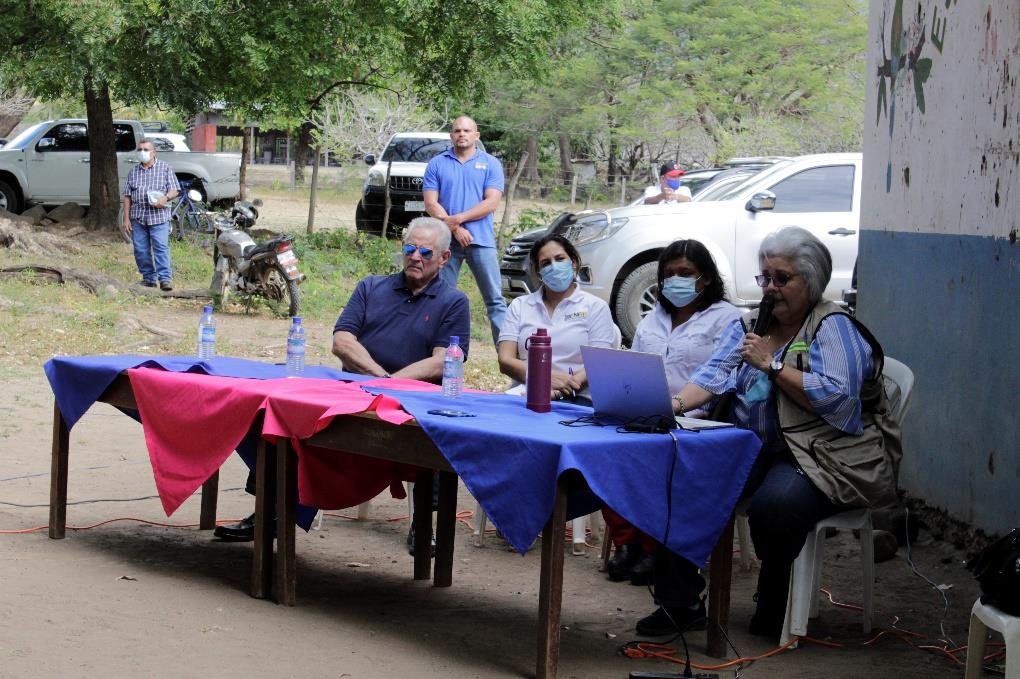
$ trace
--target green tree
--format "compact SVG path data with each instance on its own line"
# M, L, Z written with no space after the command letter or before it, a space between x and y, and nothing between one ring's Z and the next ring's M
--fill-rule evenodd
M346 87L382 87L401 76L420 94L433 99L477 90L496 71L523 78L546 67L548 48L562 31L582 26L608 6L598 0L467 0L455 3L440 0L379 0L375 2L341 2L337 0L159 0L0 0L0 44L10 45L0 69L0 76L14 77L39 97L57 97L80 91L85 97L92 142L91 223L114 224L118 181L112 132L111 94L128 104L158 104L193 113L212 101L224 101L247 116L289 121L298 131L298 167L302 166L312 139L312 117L332 93Z
M735 3L730 0L627 0L619 22L597 27L576 37L555 54L547 78L539 84L498 78L489 89L488 111L504 113L504 125L515 134L543 134L547 141L569 135L574 145L608 161L610 177L643 171L668 157L687 162L709 162L753 148L785 153L813 150L832 139L831 150L847 148L860 139L866 24L863 1L857 0L759 0L753 3ZM819 133L805 136L803 128L817 128Z

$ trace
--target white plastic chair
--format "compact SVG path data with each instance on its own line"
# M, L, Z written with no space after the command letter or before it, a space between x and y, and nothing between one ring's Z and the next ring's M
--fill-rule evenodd
M847 530L859 529L863 582L862 625L864 634L870 633L873 608L874 569L874 551L871 509L852 509L834 515L819 522L808 536L804 546L793 565L786 615L779 644L784 644L792 638L806 635L809 619L818 616L820 578L825 544L824 531L830 527ZM884 385L892 414L901 424L910 402L914 380L912 372L905 364L886 356L884 371ZM741 544L741 554L745 551Z
M989 627L1003 634L1006 646L1005 679L1020 679L1020 617L1009 615L991 606L981 603L980 599L975 602L972 609L969 632L965 679L979 679L982 672L984 651Z

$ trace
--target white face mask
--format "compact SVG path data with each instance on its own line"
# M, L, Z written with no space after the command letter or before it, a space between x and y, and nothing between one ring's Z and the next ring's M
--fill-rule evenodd
M138 159L144 164L149 163L151 158L151 152L147 150L139 150L137 153Z

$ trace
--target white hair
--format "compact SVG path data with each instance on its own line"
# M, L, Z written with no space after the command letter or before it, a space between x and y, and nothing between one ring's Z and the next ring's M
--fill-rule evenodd
M759 249L759 265L763 265L765 257L780 257L791 261L797 272L804 278L809 301L813 307L819 302L831 278L832 268L831 254L826 246L813 234L804 228L796 226L786 226L767 235L763 240Z
M448 226L442 221L436 218L423 216L413 219L409 224L404 233L404 243L410 242L413 232L419 229L431 230L435 234L436 240L436 248L441 253L449 250L451 241L451 232Z

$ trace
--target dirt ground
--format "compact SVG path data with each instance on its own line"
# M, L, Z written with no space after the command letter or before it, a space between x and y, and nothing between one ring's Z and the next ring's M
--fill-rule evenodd
M437 589L411 580L411 560L405 551L406 502L380 496L366 522L327 516L321 529L298 534L298 604L291 609L247 596L251 545L221 543L194 527L166 527L121 521L69 533L64 541L49 540L45 531L2 535L0 548L0 676L23 678L103 676L108 677L528 677L534 673L539 549L522 556L506 551L493 535L482 549L474 547L467 523L458 524L453 588ZM164 517L155 491L140 425L108 406L96 405L71 432L68 526L88 526L124 516L177 525L197 522L199 498L193 497L171 518ZM666 661L621 657L620 644L635 638L634 622L652 610L647 589L606 581L595 545L580 556L566 556L560 677L626 677L630 671L681 670ZM0 411L5 454L0 461L0 531L17 531L47 524L52 396L39 365L4 366ZM845 645L837 649L812 644L754 664L739 673L745 677L916 677L963 676L947 657L911 648L890 634L865 647L857 613L823 603L810 634ZM877 565L875 632L893 625L936 639L941 636L942 596L911 572L902 549L895 559ZM919 571L937 584L950 586L945 631L955 644L965 644L967 614L977 592L957 550L923 533L912 554ZM850 534L830 539L822 582L838 601L857 602L861 593L857 544ZM734 569L731 639L742 656L762 654L771 646L746 633L755 574ZM222 470L218 518L232 520L251 512L252 499L243 493L244 467L233 458ZM705 632L688 634L694 662L717 663L704 655ZM474 510L472 498L461 488L459 510ZM354 517L354 509L335 513Z
M140 425L107 405L96 405L71 432L68 525L92 528L69 531L65 541L50 540L42 528L47 522L53 400L39 360L24 358L0 346L0 518L0 678L101 677L241 677L378 678L525 677L534 676L539 549L522 557L506 550L495 536L488 536L484 549L474 547L469 524L474 501L462 488L458 506L467 519L458 525L453 588L436 589L414 580L404 541L408 525L406 501L378 497L368 521L355 521L353 508L325 518L321 529L297 535L298 605L283 607L247 596L252 545L221 543L197 528L199 498L191 498L173 517L165 518L157 498ZM903 548L893 560L876 565L875 631L863 636L857 612L823 602L810 635L841 646L807 645L741 668L739 676L803 679L876 677L917 678L963 676L963 670L945 655L908 646L896 632L874 637L893 626L919 634L914 644L954 648L966 643L968 611L978 592L960 552L923 531L912 553L918 571L943 589L950 605L944 616L942 594L911 571ZM566 556L560 677L623 678L633 671L679 671L683 668L663 660L625 658L620 645L635 639L634 622L654 609L647 589L609 582L600 571L598 530L584 556ZM858 604L861 594L859 550L851 533L829 539L822 583L837 601ZM765 654L772 646L746 633L756 573L734 568L729 658ZM283 346L276 327L255 316L221 314L218 321L224 337L244 337L247 358L281 361ZM242 490L246 470L232 458L221 472L218 518L228 522L249 514L254 503ZM139 320L184 334L194 333L193 309L169 305L132 308ZM310 323L308 363L336 365L327 348L332 324ZM265 223L301 218L300 199L267 209ZM703 666L721 663L704 655L705 632L687 634L693 660ZM476 347L472 361L495 361L492 348ZM166 354L167 348L156 340L139 351ZM345 221L349 205L331 207L333 218ZM116 520L125 516L175 527ZM7 323L19 323L13 311L4 315Z

